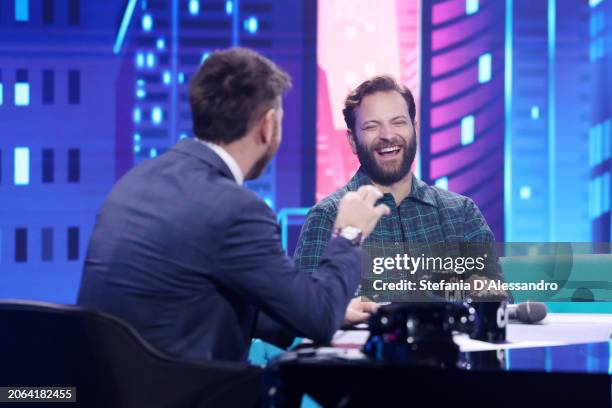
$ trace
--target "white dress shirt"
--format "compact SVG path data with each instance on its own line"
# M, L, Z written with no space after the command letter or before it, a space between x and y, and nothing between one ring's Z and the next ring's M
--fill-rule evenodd
M238 164L234 158L224 149L220 146L214 143L206 141L196 138L196 140L207 146L213 150L222 160L226 164L230 170L235 180L239 185L243 185L244 180L244 176Z

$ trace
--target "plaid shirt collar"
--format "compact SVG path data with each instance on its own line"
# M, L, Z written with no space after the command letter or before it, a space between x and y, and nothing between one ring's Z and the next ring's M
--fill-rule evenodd
M405 200L415 200L432 206L437 207L438 205L431 187L421 180L417 179L411 172L412 180L411 191L409 195ZM360 186L373 184L372 180L365 173L361 167L360 167L356 173L347 184L348 191L356 191Z

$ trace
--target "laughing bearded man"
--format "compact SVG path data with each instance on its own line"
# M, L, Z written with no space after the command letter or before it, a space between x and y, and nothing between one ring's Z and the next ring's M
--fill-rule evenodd
M357 155L361 166L349 183L322 200L311 209L303 226L294 257L297 265L302 271L313 272L318 270L320 259L327 242L332 235L333 225L341 198L348 192L357 190L360 186L372 184L385 194L381 200L392 209L390 215L382 217L369 237L364 241L363 248L380 252L392 249L410 252L410 245L452 244L456 247L465 248L465 243L493 244L494 237L482 214L471 199L427 184L414 176L411 169L416 154L418 125L415 119L416 111L414 99L410 91L389 76L378 76L365 81L347 96L343 113L347 128L347 138L353 153ZM486 278L501 279L501 271L496 256L487 266ZM446 299L464 295L445 293ZM468 275L472 279L477 277Z

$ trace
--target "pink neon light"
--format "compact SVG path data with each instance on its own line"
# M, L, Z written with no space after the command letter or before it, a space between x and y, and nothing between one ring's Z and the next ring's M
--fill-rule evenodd
M458 124L442 131L432 132L430 142L431 153L436 154L457 146L461 144L461 133L460 122ZM495 104L490 104L477 114L475 114L475 134L479 135L489 127L495 123L503 120L503 106Z
M453 0L438 4L437 4L432 7L432 24L436 25L461 16L465 14L466 7L465 0Z
M441 28L433 31L432 36L432 50L435 51L448 47L464 40L469 37L474 35L491 23L495 17L491 9L486 9L471 17L457 22L447 27Z
M458 99L439 107L432 108L431 113L431 127L436 128L459 120L463 117L470 114L480 107L496 95L495 91L492 87L486 86L476 87L475 90L465 95Z
M435 103L458 94L472 86L478 83L478 67L476 63L466 69L452 76L439 80L434 80L431 85L431 97L432 103Z
M460 125L457 125L440 132L436 132L431 135L430 142L430 149L432 154L436 154L461 144L461 132Z
M419 13L418 2L411 0L391 0L380 2L373 6L370 0L325 0L318 3L318 46L317 55L319 67L317 78L318 82L317 119L317 175L316 200L321 199L347 183L358 167L358 160L351 151L346 138L346 128L341 114L344 98L350 90L367 78L375 75L390 74L412 90L419 107L418 82Z
M503 162L503 149L500 145L500 148L495 150L495 152L485 157L481 163L476 167L449 179L449 190L454 191L466 191L478 188L486 179L499 170L499 163L501 159Z
M333 124L331 107L326 75L324 71L319 68L317 78L317 90L318 94L317 109L318 113L317 124L317 145L316 149L317 159L317 187L316 200L319 201L327 195L346 184L358 167L358 159L352 152L347 141L345 129L335 129Z
M456 152L451 153L439 158L433 159L430 164L431 178L436 179L454 172L476 161L480 161L486 152L499 144L497 138L490 137L478 139L472 144ZM493 129L492 132L503 132L503 123Z
M476 39L467 46L445 52L441 55L432 56L432 76L436 77L463 66L469 63L474 63L480 55L490 51L494 48L491 39L486 37Z

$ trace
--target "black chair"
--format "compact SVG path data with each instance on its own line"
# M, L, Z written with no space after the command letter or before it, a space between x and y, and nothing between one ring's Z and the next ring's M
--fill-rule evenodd
M190 363L167 356L153 348L123 321L112 316L79 307L28 301L0 300L0 386L76 386L77 403L67 403L66 406L99 407L247 407L258 405L261 388L261 369L247 364L224 362Z

